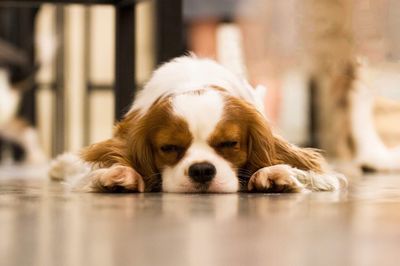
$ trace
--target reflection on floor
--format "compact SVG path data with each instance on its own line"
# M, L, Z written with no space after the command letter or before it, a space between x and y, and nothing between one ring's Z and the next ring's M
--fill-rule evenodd
M258 194L230 194L224 195L180 194L80 194L63 191L62 185L38 179L17 178L7 179L3 172L0 176L0 265L74 265L219 265L398 265L400 258L400 175L368 176L352 182L347 192L335 193L293 194L280 195Z

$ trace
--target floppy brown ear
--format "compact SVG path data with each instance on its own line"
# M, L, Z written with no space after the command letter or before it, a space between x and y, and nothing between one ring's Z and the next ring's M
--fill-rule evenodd
M248 128L248 154L247 167L252 173L264 167L272 166L274 162L275 153L275 149L274 138L270 129L264 118L258 114L254 114L256 115L254 119L252 119Z
M326 164L325 160L321 154L317 150L309 148L301 148L288 142L279 136L274 136L275 151L274 164L287 164L293 167L303 170L309 171L313 171L318 173L322 172L325 164Z
M129 152L132 165L133 165L136 171L140 173L143 177L147 187L151 187L158 186L160 182L161 178L159 172L156 167L152 148L148 139L148 134L144 128L137 128L135 133L132 137L128 137L128 141L127 142L130 152Z
M110 167L115 164L117 164L131 167L137 171L142 176L145 183L146 191L152 191L157 190L162 182L155 165L152 149L149 143L148 138L149 135L147 123L147 115L139 119L136 113L130 113L123 120L116 125L114 137L108 140L94 144L82 150L81 155L84 160L91 162L101 167Z
M255 110L247 109L248 119L248 160L246 168L252 172L254 172L264 167L279 164L287 164L302 170L311 170L317 172L322 172L325 161L323 157L314 149L300 148L288 142L282 138L273 134L265 118Z
M226 96L226 106L225 104L226 111L229 115L238 119L237 121L243 128L246 132L247 140L246 138L247 146L247 162L242 166L246 171L248 173L253 173L261 168L273 165L275 154L274 138L269 126L264 116L251 104L236 97Z
M149 112L141 118L134 112L127 115L122 122L117 125L117 135L121 138L125 140L125 144L126 153L129 157L130 164L143 178L145 183L146 191L159 191L161 188L161 176L156 166L152 146L149 139L151 133L150 131L155 129L151 124L153 116L157 116L157 113Z
M95 164L99 167L110 167L115 164L127 166L131 166L128 153L127 154L126 143L123 139L116 137L107 140L93 144L85 148L81 152L81 156L84 160Z
M131 130L135 125L138 119L137 113L133 113L127 115L123 120L115 125L114 129L113 138L93 144L81 150L81 156L84 160L95 164L99 167L109 167L115 164L118 164L135 168L132 164L131 157L131 151L128 146L128 141L129 134Z

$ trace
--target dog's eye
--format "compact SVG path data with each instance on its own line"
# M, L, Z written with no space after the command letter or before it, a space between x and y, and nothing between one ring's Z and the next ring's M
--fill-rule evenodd
M232 148L237 147L235 146L239 143L236 141L226 141L219 143L217 146L220 148Z
M167 145L160 146L162 147L160 148L162 152L167 153L175 152L179 152L183 150L183 148L179 146L171 144L167 144Z

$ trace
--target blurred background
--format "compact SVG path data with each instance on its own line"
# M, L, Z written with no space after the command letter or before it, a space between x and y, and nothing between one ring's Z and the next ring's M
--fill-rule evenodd
M398 62L400 55L400 4L397 0L369 1L358 0L344 1L289 0L285 1L261 0L183 0L179 12L183 23L175 26L182 27L182 55L186 51L193 51L200 57L209 57L218 61L236 73L246 78L255 86L260 84L267 87L266 111L275 130L293 142L302 145L315 145L315 129L312 106L312 86L319 76L332 72L334 67L360 57L374 72L376 95L384 97L377 106L375 113L378 131L388 145L393 146L400 143L400 104L400 66ZM12 89L28 99L26 105L22 99L18 106L22 119L28 126L33 125L45 157L50 158L65 151L77 151L83 146L111 137L114 120L115 49L115 7L106 5L59 5L45 4L31 8L9 4L0 6L0 50L0 66L7 74L4 78ZM140 1L135 7L135 44L131 46L135 53L135 68L136 86L132 81L132 86L140 89L160 62L157 58L157 29L157 1ZM19 124L4 122L0 118L1 154L3 163L12 161L13 157L18 159L18 139L8 136L11 127L16 132L23 130ZM0 84L0 105L7 109L13 94ZM13 54L11 61L1 54ZM18 61L18 54L23 54L22 61ZM31 133L27 139L34 141ZM15 72L20 76L12 79ZM30 85L23 87L28 80Z

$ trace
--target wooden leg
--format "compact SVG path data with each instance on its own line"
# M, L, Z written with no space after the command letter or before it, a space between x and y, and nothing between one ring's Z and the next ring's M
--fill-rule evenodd
M167 61L174 57L182 55L184 51L183 38L183 29L182 0L171 0L167 1L163 0L157 0L156 5L156 10L157 28L156 32L157 40L157 52L157 64Z
M134 96L136 87L135 72L135 14L134 5L122 5L116 7L116 31L115 76L115 119L120 120L129 108Z

